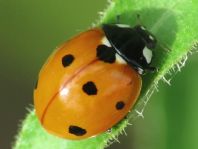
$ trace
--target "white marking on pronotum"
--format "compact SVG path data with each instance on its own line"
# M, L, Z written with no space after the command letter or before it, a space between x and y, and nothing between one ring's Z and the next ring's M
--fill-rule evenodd
M116 62L117 62L121 64L128 64L126 62L120 55L116 54L115 57L116 55Z
M102 39L101 43L102 41L102 45L103 44L109 47L111 47L111 45L108 39L104 36Z
M148 64L150 64L152 57L152 51L146 47L143 49L143 55L145 58Z
M153 42L154 41L154 37L150 35L149 36L149 40L150 38Z
M123 28L130 28L130 26L126 24L116 24L116 26Z
M138 67L138 72L139 74L143 74L144 70Z
M145 30L147 29L143 26L141 26L139 27L143 30Z

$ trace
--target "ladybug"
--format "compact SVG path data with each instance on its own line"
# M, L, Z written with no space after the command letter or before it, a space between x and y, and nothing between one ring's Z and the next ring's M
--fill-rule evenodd
M79 34L62 45L50 56L45 64L40 71L37 84L34 90L34 103L37 117L44 128L52 134L66 139L77 140L83 139L95 136L106 131L123 119L134 105L140 93L142 84L141 75L145 72L154 71L155 67L150 66L153 54L152 50L156 47L157 40L143 25L137 25L132 28L132 27L122 24L103 24L102 27L94 28Z

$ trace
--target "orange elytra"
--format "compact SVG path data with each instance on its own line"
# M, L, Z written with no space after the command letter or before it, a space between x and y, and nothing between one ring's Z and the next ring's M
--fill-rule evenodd
M41 124L48 132L66 139L78 140L95 136L108 130L124 118L137 100L141 90L141 74L145 71L153 71L155 67L149 67L152 59L152 51L155 47L156 43L155 37L142 26L138 25L132 28L126 25L114 24L110 25L106 24L99 28L95 28L79 34L62 45L50 56L45 64L40 71L37 84L34 91L34 102L36 113Z

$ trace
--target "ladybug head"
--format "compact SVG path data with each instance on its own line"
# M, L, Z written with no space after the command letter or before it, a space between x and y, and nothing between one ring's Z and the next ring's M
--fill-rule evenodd
M147 30L143 26L139 25L136 26L132 28L129 26L120 24L116 24L110 25L104 24L102 28L103 28L105 34L110 43L116 52L118 54L131 66L135 69L141 74L142 74L146 71L154 71L156 67L151 67L150 65L152 61L153 55L153 51L152 51L156 46L157 41L155 37Z

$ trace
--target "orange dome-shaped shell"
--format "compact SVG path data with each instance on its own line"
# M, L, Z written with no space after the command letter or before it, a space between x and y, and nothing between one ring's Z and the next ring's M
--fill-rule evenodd
M34 102L37 116L45 129L51 133L66 139L82 139L97 135L109 129L117 123L127 114L134 104L139 95L141 87L141 79L139 74L127 64L121 61L119 57L115 55L115 59L102 60L97 57L98 52L97 50L100 45L108 44L105 40L104 32L100 29L96 28L85 32L68 41L55 51L50 57L40 72L37 85L34 92ZM104 50L109 50L108 48Z

